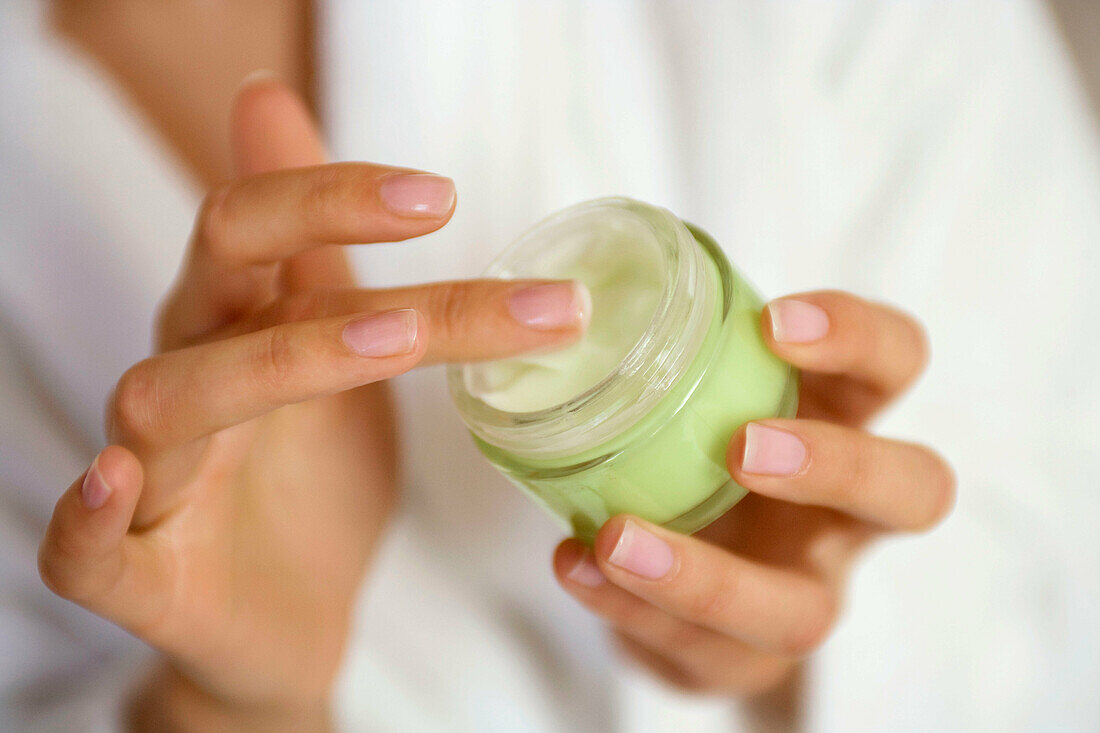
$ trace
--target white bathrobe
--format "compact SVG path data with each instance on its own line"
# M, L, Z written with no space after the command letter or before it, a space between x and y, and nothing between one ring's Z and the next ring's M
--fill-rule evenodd
M811 663L807 724L816 731L1100 730L1100 459L1100 350L1100 156L1096 124L1055 24L1036 0L928 2L477 2L332 0L321 3L322 103L325 126L337 157L419 167L455 177L458 211L445 230L412 242L356 248L353 257L365 283L387 285L474 275L516 234L551 211L586 198L620 193L658 204L708 229L767 296L827 286L891 301L923 318L935 353L927 377L875 427L885 433L932 443L957 466L961 494L955 514L931 535L884 541L854 573L844 621ZM200 193L102 74L43 33L40 2L7 0L0 5L0 692L0 730L114 730L125 694L152 656L137 641L46 591L36 576L34 552L55 500L102 446L102 402L122 370L148 353L152 312L179 263ZM482 461L455 416L438 367L397 379L406 462L403 507L363 588L360 616L334 705L344 729L377 731L705 731L743 728L735 703L676 695L615 657L599 622L555 585L549 557L561 531Z

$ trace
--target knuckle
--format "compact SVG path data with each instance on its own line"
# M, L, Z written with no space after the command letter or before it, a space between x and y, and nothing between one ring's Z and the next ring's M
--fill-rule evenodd
M688 598L686 612L691 619L720 619L727 615L730 607L735 603L738 596L739 574L731 571L725 571L707 575L707 582Z
M823 586L815 584L812 599L804 603L804 615L784 641L782 651L794 657L803 657L813 652L825 641L835 624L838 614L838 603L834 595Z
M263 336L257 343L252 356L251 373L256 381L267 388L276 389L286 384L295 373L298 357L296 345L285 328L274 327L262 332Z
M871 352L876 363L895 365L889 377L884 382L884 387L890 393L901 392L913 384L924 371L930 359L930 342L926 329L916 318L900 310L882 305L887 311L887 317L883 319L883 325L873 337Z
M833 503L843 506L858 502L865 493L862 489L871 485L875 478L875 468L876 460L874 440L860 438L850 442L850 446L843 451L846 459L843 463L845 470L838 472L834 484L829 492Z
M930 342L925 328L915 317L887 303L867 300L851 294L838 291L824 291L818 294L846 325L841 339L845 347L834 357L842 370L870 374L871 387L887 396L905 390L922 374L930 359Z
M462 336L466 329L466 315L469 309L469 291L459 283L446 283L433 287L430 293L429 301L430 325L433 333L443 340L450 341L456 340Z
M165 408L161 403L161 397L154 359L147 359L134 365L123 374L116 386L108 407L108 432L128 439L141 441L150 439L160 432L164 425Z
M350 200L355 197L349 193L350 184L344 168L337 165L317 167L310 174L309 180L302 195L301 213L310 230L322 230L334 222L346 217ZM357 200L365 200L365 196Z
M195 230L195 247L217 259L229 259L232 254L231 220L228 209L227 202L231 189L231 183L218 189L206 196L201 205L197 218Z

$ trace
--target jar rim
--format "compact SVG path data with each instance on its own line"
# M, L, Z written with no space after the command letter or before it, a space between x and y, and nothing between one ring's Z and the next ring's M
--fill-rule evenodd
M562 403L529 412L504 411L471 394L465 381L466 364L448 367L448 380L452 397L469 429L482 441L520 457L545 459L572 456L619 437L651 411L691 365L706 335L719 293L717 280L707 274L707 255L685 223L666 209L623 197L608 197L579 203L549 216L531 227L493 260L483 275L496 278L509 271L510 266L567 222L605 210L618 216L630 216L652 234L661 254L667 274L659 301L648 326L613 370L589 388Z

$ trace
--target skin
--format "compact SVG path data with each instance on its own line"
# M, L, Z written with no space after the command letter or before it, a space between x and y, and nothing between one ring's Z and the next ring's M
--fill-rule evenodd
M381 291L356 288L340 244L407 239L442 227L450 216L395 216L378 203L382 180L409 171L368 164L329 164L310 116L309 3L289 0L220 4L86 0L55 3L55 27L112 75L210 194L203 204L181 273L157 316L158 352L123 374L107 406L108 447L93 461L93 484L110 487L105 503L89 508L81 475L61 497L40 550L41 577L53 591L122 626L160 651L160 664L134 694L131 721L135 730L329 730L329 698L345 645L353 602L394 502L398 479L393 410L385 380L422 364L496 357L568 343L584 328L580 322L549 331L527 328L508 316L507 297L520 284L481 281L436 284ZM792 296L825 309L831 325L825 337L807 345L777 343L765 310L763 329L772 351L804 370L799 420L767 422L803 438L809 457L794 477L757 476L741 470L744 428L730 439L730 475L755 493L695 538L674 535L630 517L614 517L601 529L593 552L568 539L555 552L554 569L565 589L608 622L624 653L676 686L742 697L789 724L797 693L798 663L826 637L840 607L847 567L870 540L887 532L926 529L951 507L954 480L946 464L930 450L870 436L861 426L913 382L928 358L923 331L908 315L837 292ZM342 343L343 328L353 319L400 309L415 310L418 337L408 352L385 358L359 357ZM629 521L667 541L676 561L666 577L641 579L608 561ZM603 580L597 588L579 584L568 575L579 564L594 564ZM274 68L287 84L267 79L233 91L252 68Z

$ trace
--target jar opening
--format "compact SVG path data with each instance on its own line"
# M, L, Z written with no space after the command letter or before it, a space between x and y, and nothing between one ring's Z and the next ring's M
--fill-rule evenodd
M493 261L485 276L507 278L567 278L582 281L593 295L592 316L588 331L580 343L555 352L493 362L451 366L448 376L454 400L471 431L484 441L516 455L543 458L575 454L605 442L627 430L654 406L690 364L705 337L718 293L715 278L708 276L706 256L682 221L668 211L623 197L586 202L559 212L533 227Z
M514 259L500 258L490 273L492 277L570 279L585 283L591 298L590 313L594 315L580 341L564 349L469 365L463 371L464 386L470 395L501 411L512 413L536 412L572 401L611 375L637 344L653 320L668 281L669 254L646 221L629 210L603 207L548 224L522 240Z

